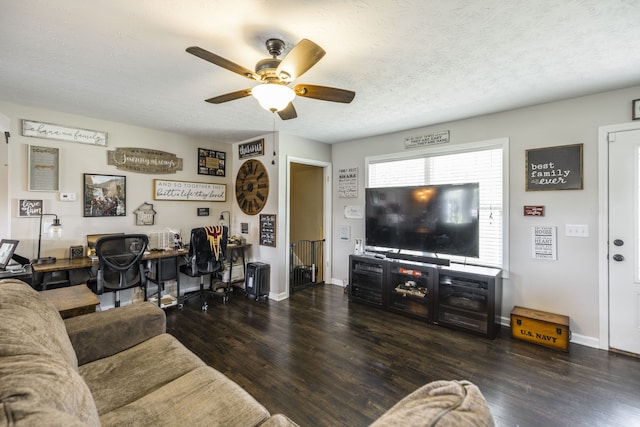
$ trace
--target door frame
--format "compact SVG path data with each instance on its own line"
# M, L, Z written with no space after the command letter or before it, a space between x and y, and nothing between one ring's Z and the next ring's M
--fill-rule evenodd
M609 334L610 328L609 313L609 309L608 238L609 212L608 203L609 197L608 186L609 156L608 148L609 144L608 135L612 133L625 131L640 130L640 122L629 122L620 124L601 126L598 129L598 170L599 176L598 180L599 200L599 224L598 229L599 233L598 248L599 270L598 278L599 286L599 348L608 350L610 348L609 343Z
M286 156L286 205L285 240L287 255L285 258L286 285L287 295L290 296L291 292L289 280L290 264L289 250L291 243L290 229L291 207L291 164L296 163L319 167L323 168L323 199L324 207L323 211L324 243L323 248L324 274L325 282L327 282L327 277L332 277L331 260L332 238L332 219L331 215L332 211L332 164L328 162L292 156Z

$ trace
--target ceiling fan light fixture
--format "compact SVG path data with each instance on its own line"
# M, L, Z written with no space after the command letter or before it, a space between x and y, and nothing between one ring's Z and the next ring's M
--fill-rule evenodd
M260 105L265 109L273 112L280 111L286 108L291 101L295 98L295 92L290 87L275 83L265 83L252 88L252 96L257 99Z

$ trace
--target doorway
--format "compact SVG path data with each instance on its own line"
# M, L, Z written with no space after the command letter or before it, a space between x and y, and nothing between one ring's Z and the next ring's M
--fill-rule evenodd
M290 163L290 230L291 242L302 240L320 240L324 238L324 213L323 190L323 168L318 166L299 163Z
M298 159L289 161L289 214L288 229L289 257L288 261L289 283L289 293L311 286L324 283L325 272L330 271L327 267L328 254L327 250L326 233L330 228L328 217L327 184L331 165Z
M636 354L640 354L640 123L600 128L599 146L600 150L600 188L601 206L605 207L601 220L600 247L601 254L600 295L600 324L601 348Z

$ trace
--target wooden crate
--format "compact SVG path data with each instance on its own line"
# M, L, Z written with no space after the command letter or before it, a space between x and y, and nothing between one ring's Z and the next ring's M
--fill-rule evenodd
M568 352L571 335L569 317L567 316L515 306L511 312L511 334L513 338Z

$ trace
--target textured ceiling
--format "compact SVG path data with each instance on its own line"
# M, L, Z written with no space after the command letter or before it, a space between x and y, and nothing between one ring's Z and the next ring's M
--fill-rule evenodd
M275 115L275 130L324 142L333 143L640 84L640 1L615 0L217 0L2 0L0 11L0 100L229 142L247 139L274 130L274 115L260 108L251 96L220 105L206 104L203 99L253 86L249 80L186 53L185 48L195 44L252 70L258 60L269 57L263 45L266 38L281 37L290 47L305 37L325 48L327 55L296 82L352 89L357 94L351 105L297 98L294 102L299 118L283 122Z

